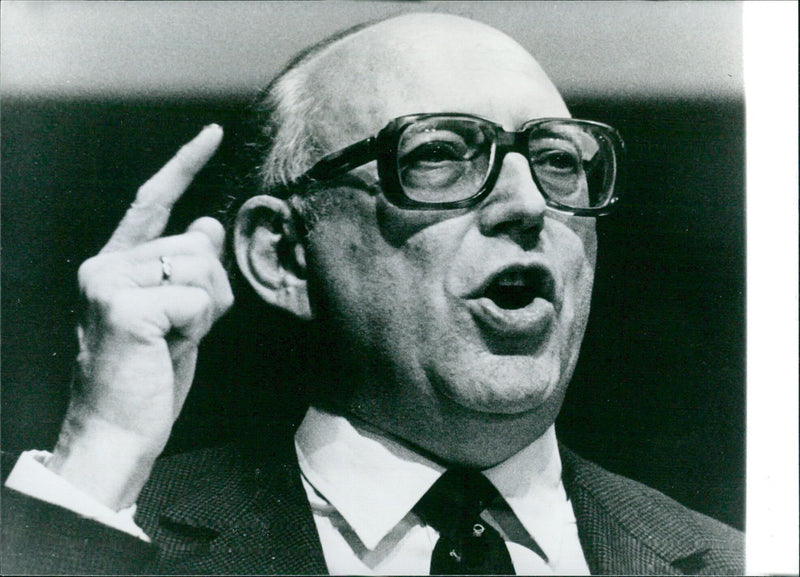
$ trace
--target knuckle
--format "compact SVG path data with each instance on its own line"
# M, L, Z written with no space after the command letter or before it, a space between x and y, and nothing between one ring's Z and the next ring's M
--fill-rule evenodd
M77 275L79 286L81 290L90 285L95 275L97 268L97 257L93 257L83 262L78 269Z
M100 257L94 257L81 264L78 271L78 283L80 292L83 297L90 302L97 302L105 300L111 289L112 284L109 279L108 264L106 260Z
M209 271L218 282L227 281L227 274L223 265L219 258L215 255L208 255L207 260L209 264Z
M141 210L143 203L148 202L154 191L154 186L150 179L138 188L136 195L136 199L129 209L129 210L134 212Z
M149 221L154 215L168 215L170 211L170 207L164 204L160 200L164 192L163 187L159 185L151 179L139 187L136 195L136 199L125 216L135 221Z
M211 295L207 291L201 290L199 296L199 306L202 311L203 315L209 315L214 311L215 305L214 301Z
M224 294L221 300L222 300L221 305L223 310L226 311L230 309L233 305L235 301L235 298L231 289L228 287Z
M188 269L184 271L190 279L187 284L200 288L211 291L215 285L217 272L216 272L213 259L208 255L203 254L191 258L184 261L184 266Z
M100 254L83 262L78 269L78 286L82 297L91 302L101 302L109 299L116 290L128 284L130 272L130 263L121 253Z
M215 267L215 263L210 259L207 258L203 260L204 280L207 286L213 289L217 284L218 272Z
M195 321L193 327L194 338L198 341L206 335L213 325L215 318L215 306L212 298L205 290L198 290L195 303L196 309Z
M204 233L195 231L195 232L186 233L191 236L192 244L196 247L199 252L206 253L214 253L214 247L212 242L210 238Z
M218 219L208 215L204 215L195 220L193 224L195 226L202 227L203 230L209 230L213 231L216 230L223 229L223 225Z
M215 290L217 308L220 315L227 311L233 304L234 298L227 272L219 259L215 258L211 261L209 281Z
M107 297L101 304L101 313L104 324L110 328L118 330L128 330L137 323L140 315L139 309L127 295L116 293Z
M107 307L107 303L113 299L113 292L107 285L100 283L91 283L82 288L82 292L84 299L92 309L99 309L102 313Z
M183 287L182 289L185 296L187 311L190 311L192 318L196 319L204 317L213 307L213 300L210 294L205 289L197 287Z

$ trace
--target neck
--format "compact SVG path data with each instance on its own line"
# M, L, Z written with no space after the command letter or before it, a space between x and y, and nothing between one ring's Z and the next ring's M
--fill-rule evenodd
M416 451L447 466L457 465L481 468L488 468L506 460L528 446L544 434L553 424L560 408L565 387L549 397L541 404L529 410L517 413L500 413L484 412L468 408L439 393L423 373L409 375L406 367L375 366L375 357L365 356L359 359L351 350L346 354L330 356L345 361L328 368L313 397L312 404L345 417L352 422L368 426L411 447Z
M410 446L417 452L445 466L457 465L485 469L504 461L528 446L544 434L553 424L557 411L547 407L519 414L490 414L467 409L445 399L432 406L418 403L410 403L405 407L402 402L391 402L389 407L372 397L334 410L360 426L367 426Z

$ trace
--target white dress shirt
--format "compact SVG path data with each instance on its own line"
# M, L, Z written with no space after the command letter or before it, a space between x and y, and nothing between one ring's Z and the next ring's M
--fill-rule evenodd
M403 445L364 427L352 425L344 418L311 407L294 438L305 490L312 509L330 574L371 575L428 574L432 552L439 534L421 522L411 509L444 471L443 467L419 455ZM542 437L506 461L483 472L509 504L512 513L491 510L484 513L485 520L499 531L505 540L517 574L538 575L560 574L588 575L589 571L579 542L574 515L561 481L561 463L554 430L552 426ZM75 488L44 466L49 453L42 451L28 451L20 457L6 483L8 487L70 510L143 539L150 540L133 521L136 506L120 511L114 511Z
M33 450L22 453L6 481L6 487L43 501L68 509L82 516L150 542L149 538L134 521L136 505L116 511L75 487L63 478L46 467L47 460L52 456L50 452Z
M429 573L431 555L439 534L421 521L411 509L446 469L401 444L363 426L353 425L345 418L311 407L294 438L305 489L311 506L329 571L336 575L425 575ZM488 510L483 519L496 528L504 538L517 574L536 575L564 574L588 575L589 571L579 542L575 517L561 481L561 462L553 426L529 446L502 463L483 472L507 502L512 512Z

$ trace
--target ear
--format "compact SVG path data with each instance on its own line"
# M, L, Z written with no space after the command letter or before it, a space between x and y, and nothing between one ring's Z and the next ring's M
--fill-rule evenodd
M307 288L305 250L298 237L292 212L285 201L274 197L263 195L250 198L238 211L234 229L233 247L239 268L257 293L269 304L280 308L304 320L313 319Z

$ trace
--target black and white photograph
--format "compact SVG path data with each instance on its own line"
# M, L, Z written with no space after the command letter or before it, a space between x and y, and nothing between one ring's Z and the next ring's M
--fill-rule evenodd
M754 204L797 218L796 51L792 146L752 139L758 109L750 93L746 2L390 1L178 2L3 1L0 116L2 194L2 570L4 574L409 575L721 575L798 573L796 546L770 503L754 506L753 494L775 496L790 487L778 508L797 509L797 235L777 220L755 226ZM785 312L763 335L751 304L759 286L750 281L754 263L766 268L769 307L788 294ZM753 195L751 154L774 146L775 193ZM769 269L750 241L767 237L771 258L785 250L784 264ZM763 348L795 367L788 374L752 355ZM771 242L773 229L790 235L782 245ZM754 378L752 371L766 364L773 373Z

